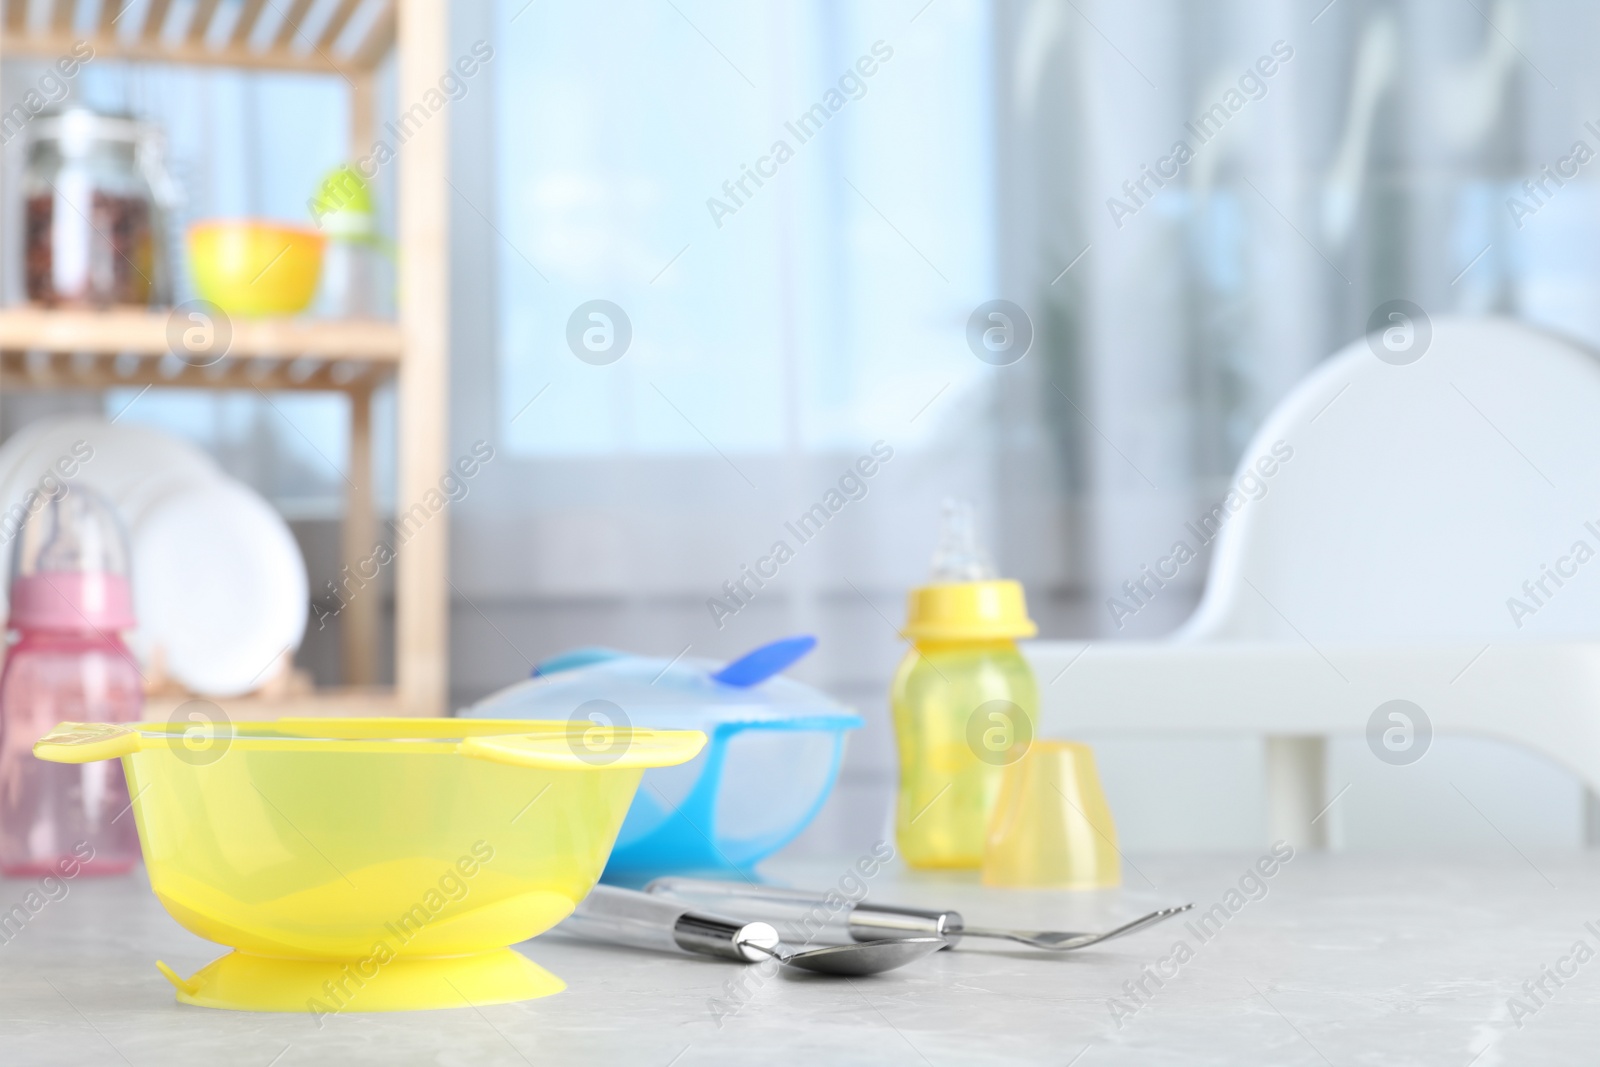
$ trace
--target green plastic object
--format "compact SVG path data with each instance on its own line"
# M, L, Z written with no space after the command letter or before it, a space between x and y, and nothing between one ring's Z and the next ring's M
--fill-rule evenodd
M378 243L379 237L370 186L349 164L340 164L324 179L309 204L314 223L332 239L361 242Z

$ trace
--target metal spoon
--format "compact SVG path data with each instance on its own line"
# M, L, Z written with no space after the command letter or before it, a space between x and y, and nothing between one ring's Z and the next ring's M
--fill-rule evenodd
M945 938L934 936L878 939L798 951L784 947L775 928L769 922L736 920L691 910L687 904L658 896L602 885L596 886L558 930L586 939L659 950L686 952L748 963L772 958L781 965L828 975L863 976L898 968L946 946Z
M751 946L769 955L781 965L802 969L819 974L854 977L871 975L894 969L916 961L946 946L947 942L938 936L899 939L894 938L825 947L796 952L786 952L781 944L770 948L750 942Z

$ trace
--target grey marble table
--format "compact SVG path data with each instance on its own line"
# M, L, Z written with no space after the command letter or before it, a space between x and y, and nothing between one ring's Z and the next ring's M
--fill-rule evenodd
M1600 854L1520 855L1508 847L1503 853L1458 858L1298 854L1267 878L1251 877L1258 856L1132 857L1123 891L1088 894L983 889L970 877L885 869L870 881L872 898L961 908L971 923L1097 928L1160 904L1191 900L1213 916L1204 928L1178 921L1094 949L1056 957L999 946L946 951L901 972L851 981L770 976L733 964L610 948L546 936L519 947L570 985L562 994L514 1005L396 1014L347 1014L316 1022L311 1016L236 1013L181 1006L152 964L158 956L188 974L221 951L184 931L161 910L140 874L112 880L81 880L0 943L0 1063L285 1066L328 1063L479 1065L623 1064L664 1067L722 1064L1101 1065L1220 1064L1394 1065L1594 1064L1600 1055ZM767 876L797 884L830 885L846 870L839 863L770 864ZM0 907L22 898L30 883L0 880Z

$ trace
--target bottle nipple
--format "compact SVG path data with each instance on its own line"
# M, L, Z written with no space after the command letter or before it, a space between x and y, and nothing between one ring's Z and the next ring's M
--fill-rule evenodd
M996 573L987 553L978 542L974 510L969 502L946 497L942 505L940 538L932 559L931 581L938 584L986 581L996 579Z

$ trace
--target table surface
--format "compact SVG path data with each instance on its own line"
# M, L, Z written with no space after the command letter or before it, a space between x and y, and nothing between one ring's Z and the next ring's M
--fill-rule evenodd
M569 983L564 993L518 1004L412 1013L311 1015L239 1013L180 1006L153 964L159 956L187 975L222 951L178 927L149 892L144 876L77 880L0 945L0 1059L9 1064L253 1065L279 1067L318 1063L481 1065L622 1064L669 1067L721 1064L1101 1065L1224 1064L1389 1065L1593 1064L1600 1019L1600 853L1523 854L1505 852L1458 858L1300 853L1259 884L1249 877L1257 855L1130 858L1123 890L1089 893L985 889L971 876L884 869L870 880L870 899L962 909L969 923L1094 929L1169 903L1194 901L1198 913L1223 905L1204 932L1179 920L1103 946L1061 955L970 943L894 973L854 980L768 975L733 963L593 945L547 934L518 948ZM851 861L771 865L762 870L772 880L817 887L836 883ZM32 883L0 880L0 907L22 899Z

